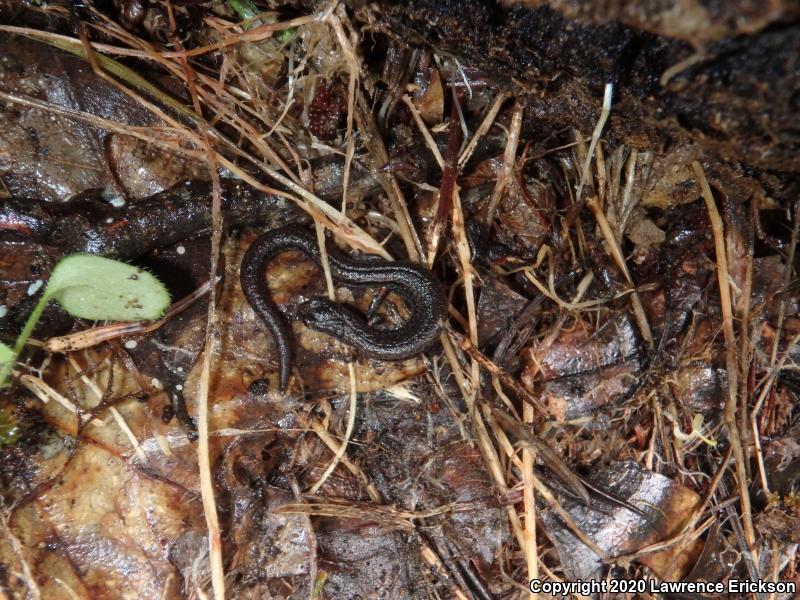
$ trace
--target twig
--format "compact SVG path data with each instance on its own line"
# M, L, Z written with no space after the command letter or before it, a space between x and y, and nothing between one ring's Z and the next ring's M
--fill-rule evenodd
M164 316L160 320L149 323L137 322L130 322L116 323L95 327L63 336L50 337L44 344L44 349L51 352L64 353L84 349L112 339L130 335L143 335L157 330L204 295L210 291L210 283L206 282L188 295L172 305Z

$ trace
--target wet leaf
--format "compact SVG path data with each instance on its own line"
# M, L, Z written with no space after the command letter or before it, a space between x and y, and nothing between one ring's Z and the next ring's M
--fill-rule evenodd
M57 300L67 312L74 316L92 320L114 320L127 321L156 319L163 315L170 302L169 294L161 282L147 271L125 263L92 255L78 254L63 258L54 269L46 290L46 297Z
M9 408L5 407L0 410L0 447L15 443L20 437L21 431L16 418Z

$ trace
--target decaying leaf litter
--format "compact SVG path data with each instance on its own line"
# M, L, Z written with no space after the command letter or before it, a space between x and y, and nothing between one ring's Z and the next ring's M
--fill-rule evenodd
M56 202L83 193L88 216L104 198L135 202L185 181L210 204L211 226L161 248L157 228L145 255L128 257L160 276L184 302L159 326L73 324L53 309L4 400L4 416L19 432L3 446L3 586L22 597L442 597L524 597L528 579L643 577L666 580L797 579L796 296L793 271L799 223L793 197L706 145L650 146L613 133L615 86L583 97L581 127L550 127L534 110L519 90L474 69L464 58L423 45L406 46L370 14L329 3L303 13L288 7L245 17L222 5L168 5L137 12L20 4L3 8L3 181L8 197ZM262 230L287 221L328 231L341 247L421 261L450 288L450 322L436 351L395 364L364 360L330 338L295 324L299 348L297 376L287 395L276 393L274 347L249 310L237 282L242 253ZM62 248L53 240L3 235L3 329L12 338L31 285L47 276ZM267 269L273 296L282 304L329 292L367 312L375 294L340 288L299 256L286 255ZM231 177L239 178L281 209L226 222ZM390 295L379 310L387 323L401 322L408 310ZM46 339L72 333L44 347L75 348L64 353L35 351Z

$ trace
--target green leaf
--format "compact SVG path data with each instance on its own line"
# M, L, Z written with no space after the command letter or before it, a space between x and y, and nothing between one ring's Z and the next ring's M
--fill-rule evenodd
M86 254L77 254L63 258L52 271L45 293L46 297L54 299L72 316L93 320L112 320L121 321L150 320L160 318L170 303L169 293L160 281L148 272L123 262Z
M1 342L0 343L0 364L9 362L14 360L15 356L13 350L9 347Z

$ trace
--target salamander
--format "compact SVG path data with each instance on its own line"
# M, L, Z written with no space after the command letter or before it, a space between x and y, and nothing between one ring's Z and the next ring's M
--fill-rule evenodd
M437 340L446 317L447 301L444 287L428 270L417 264L406 261L389 261L373 256L351 258L329 247L328 261L333 278L344 283L357 286L381 286L400 295L410 304L411 316L402 326L391 330L371 328L357 311L325 298L313 298L301 304L296 315L306 326L333 336L358 350L363 356L384 360L399 360L413 356L427 349ZM270 230L255 240L247 250L241 264L240 277L243 291L255 313L271 333L275 341L279 362L279 385L283 392L287 387L294 357L293 338L290 325L269 295L265 272L267 262L283 251L298 250L320 265L321 257L317 239L311 232L291 226Z

